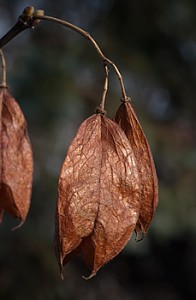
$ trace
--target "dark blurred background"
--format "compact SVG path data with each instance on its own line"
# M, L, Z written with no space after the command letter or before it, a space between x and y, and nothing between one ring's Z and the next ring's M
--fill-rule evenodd
M80 257L75 258L64 269L65 280L61 281L53 246L55 208L56 204L58 175L68 146L81 122L93 113L101 98L104 79L103 67L95 51L87 40L68 29L43 21L33 30L27 30L4 47L4 53L7 62L8 84L13 95L19 103L26 117L35 160L34 182L31 208L25 225L12 233L11 228L16 225L16 220L6 215L0 227L0 299L29 300L75 300L79 299L92 300L165 299L169 300L184 299L196 299L196 206L195 202L196 186L196 0L190 0L128 0L38 1L0 0L0 36L4 35L16 21L25 6L32 5L37 9L44 9L46 14L62 18L86 29L96 40L105 54L117 64L124 78L127 92L132 97L134 106L152 149L159 178L159 205L148 233L143 241L136 243L133 237L122 253L100 270L95 278L86 282L81 276L89 273ZM121 96L119 83L112 69L110 73L110 83L106 106L109 117L113 118Z

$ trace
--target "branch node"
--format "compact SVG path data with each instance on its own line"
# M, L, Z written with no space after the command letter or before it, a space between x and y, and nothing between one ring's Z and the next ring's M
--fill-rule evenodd
M131 102L131 98L127 96L125 97L121 97L121 101L122 103Z
M103 109L101 106L98 106L95 111L96 114L106 115L107 112L104 110Z

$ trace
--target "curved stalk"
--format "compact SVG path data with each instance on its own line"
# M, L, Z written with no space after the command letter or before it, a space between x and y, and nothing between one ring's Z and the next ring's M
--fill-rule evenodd
M55 23L60 24L69 28L73 30L81 35L85 38L89 40L93 45L97 52L103 62L104 67L106 76L107 79L108 77L108 69L106 69L106 62L111 65L114 69L117 75L120 82L121 89L122 93L122 99L124 99L126 101L128 97L127 97L126 93L122 76L120 72L114 62L112 61L104 55L97 43L88 32L77 26L64 20L53 17L51 16L44 15L40 16L34 16L33 19L38 20L45 20L50 21Z
M2 64L2 81L0 85L0 87L7 87L6 78L6 64L4 56L2 51L0 48L0 53Z

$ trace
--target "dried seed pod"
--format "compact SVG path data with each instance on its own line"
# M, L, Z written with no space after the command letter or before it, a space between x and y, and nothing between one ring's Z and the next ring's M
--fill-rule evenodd
M100 114L96 114L87 119L83 122L69 148L62 167L59 180L58 197L56 216L55 247L61 270L66 262L79 251L82 251L86 263L92 271L90 277L94 276L101 266L102 266L118 254L124 247L128 241L136 225L138 219L140 207L140 180L135 155L126 136L123 131L115 122Z
M124 131L130 143L136 158L136 163L138 167L142 186L141 193L141 205L139 218L135 230L137 236L141 230L143 236L145 235L148 229L152 219L153 215L158 203L158 181L151 151L147 140L135 113L130 101L128 101L121 104L116 113L115 120L121 127Z
M23 224L26 218L29 209L32 186L33 163L32 152L27 130L26 122L23 114L18 104L10 94L7 88L3 87L0 90L1 116L0 114L1 123L0 128L1 132L0 137L1 163L1 167L0 171L1 175L0 180L1 181L0 188L0 207L13 216L21 220L21 222L19 226Z

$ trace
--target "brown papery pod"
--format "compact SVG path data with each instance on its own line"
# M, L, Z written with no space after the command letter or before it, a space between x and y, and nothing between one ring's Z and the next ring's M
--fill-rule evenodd
M21 221L19 226L23 224L26 218L29 209L32 186L33 164L32 151L28 135L26 122L23 114L18 104L10 94L6 87L1 87L0 90L1 116L0 114L1 123L0 128L1 132L0 137L1 163L0 174L1 172L0 181L0 208L1 217L4 210L14 217Z
M55 246L61 270L67 261L79 251L82 251L85 261L91 271L89 278L95 275L98 269L118 254L124 247L130 238L138 220L140 205L140 180L135 155L126 136L121 128L114 122L105 116L100 114L96 114L85 120L81 125L76 135L69 148L62 167L59 180L58 197L56 216Z
M153 159L149 145L133 108L130 101L127 101L122 103L118 109L115 117L115 121L119 124L124 131L130 143L132 149L135 155L142 187L141 188L141 204L139 218L135 229L137 237L141 230L143 236L145 235L149 227L154 213L158 203L158 181Z

